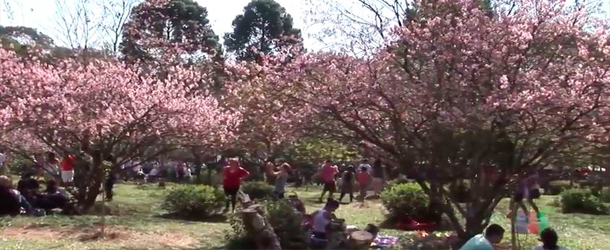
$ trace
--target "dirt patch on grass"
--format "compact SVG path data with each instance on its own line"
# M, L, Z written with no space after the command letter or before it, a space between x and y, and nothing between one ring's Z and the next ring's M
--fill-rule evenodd
M16 228L7 228L0 231L1 238L24 239L42 241L54 241L61 240L81 242L85 244L92 243L113 245L119 247L141 248L156 247L187 248L196 247L198 241L194 238L184 234L151 232L139 232L124 228L112 227L106 228L104 236L101 234L99 228L88 227L86 228L64 227L60 228L44 225L31 226Z

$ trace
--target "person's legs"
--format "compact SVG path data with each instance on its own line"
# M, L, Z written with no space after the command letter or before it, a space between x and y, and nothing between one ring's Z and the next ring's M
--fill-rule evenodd
M353 202L353 188L350 188L349 191L350 203Z
M323 200L323 198L326 192L329 191L329 187L328 183L325 183L323 187L323 190L319 199L320 202L324 201Z
M231 195L231 206L232 212L235 212L235 209L237 201L237 193L235 193Z
M32 206L31 205L23 195L19 194L18 197L17 197L21 206L26 212L28 214L30 214L32 210Z
M346 190L344 189L343 188L340 194L340 197L338 201L341 202L342 202L342 200L346 194Z
M365 185L360 185L359 189L360 189L359 201L362 202L364 202L366 195L367 190L367 186Z
M229 210L229 207L231 203L232 198L231 194L231 190L229 188L223 187L226 198L227 198L225 204L225 212Z
M110 201L113 199L113 195L114 179L113 181L110 177L108 180L107 178L105 190L106 194L106 199Z
M534 202L532 198L530 198L529 197L528 202L534 211L535 211L536 215L539 215L540 213L539 209L535 203Z
M334 181L328 183L329 187L329 198L333 198L333 195L336 190L336 185Z

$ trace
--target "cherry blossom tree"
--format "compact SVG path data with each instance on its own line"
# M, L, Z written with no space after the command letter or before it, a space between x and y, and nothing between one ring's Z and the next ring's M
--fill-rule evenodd
M329 136L351 141L362 141L372 154L377 154L410 174L451 222L460 237L465 239L484 230L498 202L508 194L520 175L536 172L571 142L587 140L607 140L610 127L608 116L610 100L608 21L566 1L540 0L523 0L495 6L493 16L483 9L479 1L469 0L443 1L416 1L417 11L414 17L397 29L385 48L366 58L356 58L338 53L308 54L295 59L289 64L267 64L263 74L250 74L254 81L264 79L283 105L299 110L298 119L312 123ZM449 193L449 185L464 179L470 180L472 187L470 200L464 205Z
M217 100L208 93L196 90L201 80L207 78L198 72L178 67L166 69L167 78L162 80L143 73L135 66L126 65L113 61L91 60L85 63L74 59L66 60L50 65L17 57L14 53L2 50L0 54L0 64L3 70L0 76L2 99L0 106L0 128L4 135L17 130L27 134L60 154L77 154L81 151L93 157L86 168L75 169L83 174L75 176L82 183L75 183L78 189L74 195L85 208L92 205L98 193L103 174L103 160L110 159L115 166L134 158L154 157L173 150L183 144L196 144L211 149L218 148L232 136L231 130L237 125L240 116L226 111L219 107ZM23 148L23 140L7 140L1 134L2 144L13 149Z
M240 126L240 138L239 142L243 144L239 147L253 151L258 151L267 156L277 153L278 147L289 142L298 136L302 131L302 127L297 125L303 121L296 119L299 112L295 105L287 105L280 100L281 96L276 94L275 89L277 86L273 78L265 78L265 67L257 64L241 63L227 64L227 79L225 83L223 94L223 99L225 104L236 110L243 115L243 121Z

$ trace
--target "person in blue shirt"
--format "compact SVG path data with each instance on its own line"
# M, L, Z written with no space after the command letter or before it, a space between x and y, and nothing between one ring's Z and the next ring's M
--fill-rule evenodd
M469 240L459 250L494 250L493 245L498 243L502 240L505 230L500 226L496 224L492 224L486 229L485 234L480 234L473 237Z

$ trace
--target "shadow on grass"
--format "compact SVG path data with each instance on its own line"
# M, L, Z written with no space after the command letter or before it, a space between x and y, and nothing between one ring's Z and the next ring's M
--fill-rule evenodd
M177 220L182 222L191 223L197 222L218 223L226 223L228 218L224 215L214 215L210 217L204 218L188 218L177 215L179 214L173 213L167 213L169 214L164 214L156 215L153 217L171 220Z

